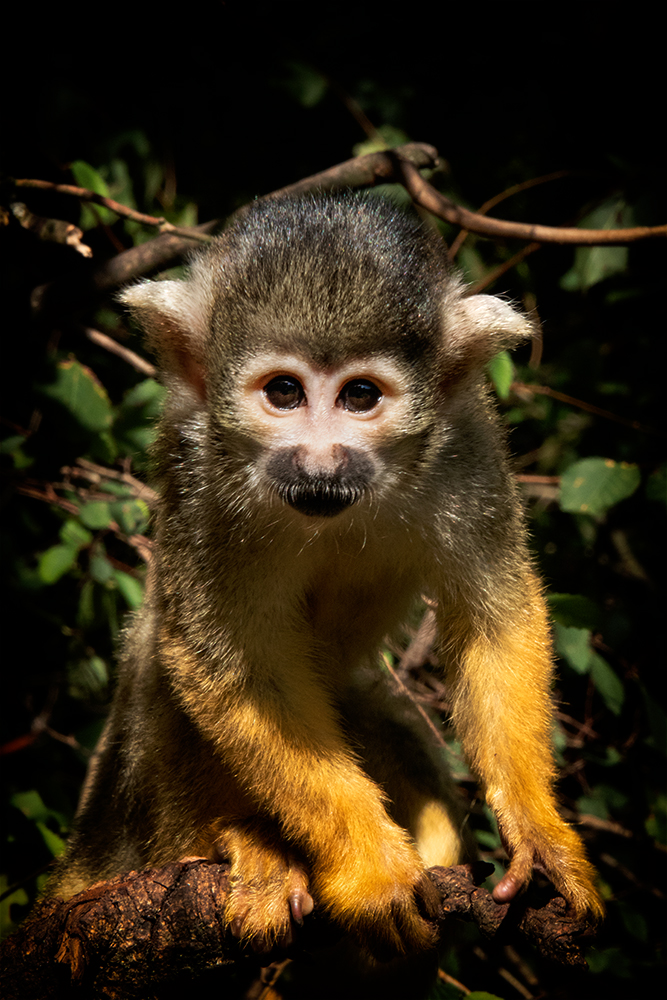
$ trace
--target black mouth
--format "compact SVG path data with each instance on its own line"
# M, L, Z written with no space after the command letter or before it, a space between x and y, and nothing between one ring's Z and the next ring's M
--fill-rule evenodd
M319 480L315 482L305 482L288 484L282 483L278 486L278 493L282 500L304 515L311 517L334 517L359 501L363 495L363 490L357 486L347 485L337 480L330 483L325 480Z

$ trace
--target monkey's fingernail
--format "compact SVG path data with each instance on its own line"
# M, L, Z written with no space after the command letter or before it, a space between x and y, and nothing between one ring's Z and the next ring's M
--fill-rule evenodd
M289 896L289 904L293 920L300 926L303 924L303 917L309 915L312 911L314 907L314 903L312 898L308 893L302 892L298 892Z
M495 886L492 892L492 897L496 903L502 904L510 902L517 894L519 887L518 883L514 880L507 881L503 880L499 884Z

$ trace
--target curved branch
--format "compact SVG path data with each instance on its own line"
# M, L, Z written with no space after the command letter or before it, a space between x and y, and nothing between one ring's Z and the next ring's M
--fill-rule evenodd
M573 227L553 227L536 224L518 223L489 218L470 211L450 201L423 179L416 168L411 163L403 161L397 156L397 171L401 174L403 183L413 199L420 206L438 217L472 232L496 238L515 238L537 243L547 243L581 245L621 245L649 238L667 238L667 225L651 227L636 227L624 229L590 230Z
M85 303L85 301L113 291L128 282L140 277L145 277L178 264L203 237L222 228L225 220L216 219L189 229L187 235L180 235L176 232L164 232L153 240L131 248L100 264L77 269L65 277L34 289L31 298L31 306L34 314L41 317L66 312ZM314 190L343 190L349 188L369 187L383 182L400 180L395 171L395 154L386 152L378 152L351 159L263 197L273 200L286 194L300 194ZM411 143L397 148L402 163L414 164L416 168L435 167L439 154L434 147L421 143ZM53 185L69 194L87 189L78 189L68 185ZM247 205L238 210L234 217L238 217L251 207ZM14 182L18 184L33 184L43 186L48 182ZM153 217L147 216L142 221L149 222ZM160 220L154 219L151 224L157 224Z
M95 885L65 902L53 899L43 902L24 926L3 943L0 953L0 986L5 1000L21 1000L66 998L119 1000L166 996L171 983L213 971L252 958L255 967L267 964L279 955L252 955L225 926L223 916L229 885L229 865L195 859L126 875ZM567 965L584 965L580 944L590 933L589 926L570 917L564 899L550 899L546 904L531 908L529 895L509 905L496 904L487 890L478 887L494 866L481 862L470 865L430 869L429 873L442 897L441 924L453 916L474 921L488 937L504 941L523 934L551 959ZM304 950L332 944L332 929L326 920L313 915L302 928L295 928L295 958Z

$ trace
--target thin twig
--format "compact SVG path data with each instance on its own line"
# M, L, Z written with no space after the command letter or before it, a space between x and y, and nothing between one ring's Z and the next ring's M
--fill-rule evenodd
M125 205L91 190L72 185L63 184L36 179L29 179L23 178L14 180L15 187L50 191L56 193L75 197L81 201L91 202L103 206L120 216L145 225L158 228L160 232L176 234L205 243L210 242L210 237L190 227L183 227L174 225L161 216L157 217L142 213Z
M476 214L480 216L486 216L490 210L503 201L521 192L542 184L570 176L572 172L568 170L560 170L535 178L531 178L513 185L484 202L477 210ZM468 229L462 229L451 245L449 252L453 260L461 246L469 234Z
M125 347L111 337L99 331L89 327L83 327L85 334L88 339L102 347L106 350L120 357L141 373L151 377L155 377L157 370L155 366L131 350Z
M422 178L417 168L396 156L397 172L401 174L404 185L416 203L438 217L473 232L495 238L516 238L533 242L578 245L622 245L644 239L667 237L667 225L651 227L636 227L624 229L589 230L572 227L553 227L536 224L518 223L484 217L455 204L440 193Z
M520 396L527 394L538 394L545 395L587 412L645 433L663 436L661 432L636 420L623 417L584 401L560 392L547 386L527 384L520 382L513 382L510 388Z

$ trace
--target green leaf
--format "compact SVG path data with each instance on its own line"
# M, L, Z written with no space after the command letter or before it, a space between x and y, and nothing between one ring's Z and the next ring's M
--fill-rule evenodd
M155 418L160 415L166 394L165 388L153 378L147 378L134 386L125 394L119 408L122 410L143 408L147 419Z
M88 700L93 699L101 699L106 695L109 679L108 669L105 661L97 655L92 655L69 664L68 669L69 691L71 696L80 699Z
M70 168L77 185L85 188L105 197L111 197L107 183L98 171L85 161L77 160L72 163ZM81 205L80 227L85 231L96 227L100 222L111 226L118 217L116 213L101 205L84 201Z
M61 830L65 828L65 821L63 815L45 804L37 790L33 789L27 791L14 793L10 799L11 804L21 811L26 817L34 822L52 856L59 856L63 851L65 845L63 839L51 830L47 825L48 821L55 822Z
M0 877L0 938L4 939L10 933L14 930L16 925L12 919L11 912L13 906L25 906L30 902L30 898L24 889L20 887L6 895L7 891L10 887L7 876L3 874Z
M112 421L112 408L106 391L91 371L73 358L57 364L54 382L42 387L43 394L61 403L84 429L94 432L100 432L109 428Z
M652 798L650 806L650 814L646 820L645 827L648 834L662 845L667 844L667 795L661 792Z
M486 850L497 850L501 845L499 834L482 829L476 831L475 836L477 841L482 848Z
M138 500L125 500L123 501L116 501L111 504L111 511L114 518L117 522L122 530L127 534L133 534L145 530L149 519L149 511L147 506L144 501Z
M108 528L109 524L112 519L111 507L109 503L105 501L93 501L84 505L80 510L79 515L82 522L88 527L92 529L97 530Z
M129 499L132 495L132 487L128 484L111 480L103 482L98 487L101 492L109 493L118 498Z
M621 917L626 933L643 943L647 942L649 937L648 928L648 924L644 914L635 907L621 900L617 900L615 906Z
M663 465L648 477L646 488L646 495L648 499L667 504L667 465Z
M487 365L487 372L495 388L500 399L508 399L511 384L514 378L514 367L510 354L506 351L502 351L489 361Z
M97 170L85 161L81 160L76 160L70 164L71 171L77 185L88 189L105 197L109 197L110 195L108 187L105 181Z
M621 947L611 947L606 949L592 948L587 951L586 958L589 966L590 974L596 974L605 973L617 979L631 979L634 971L631 959ZM633 991L628 990L626 994L628 998L632 996Z
M604 458L597 457L584 459L575 463L566 470L561 477L560 496L559 502L562 510L574 513L586 513L596 516L600 516L617 503L634 493L640 482L640 474L636 465Z
M54 858L60 856L65 852L65 840L49 828L44 822L38 821L35 825L39 831L48 850Z
M598 246L594 247L578 247L575 252L573 268L560 279L560 286L566 291L584 291L616 273L622 273L627 269L628 253L628 248L620 246Z
M77 546L79 549L91 544L93 537L89 531L75 518L68 518L63 524L59 531L59 536L62 542L70 546Z
M102 464L110 465L115 461L118 454L118 448L114 437L109 430L105 430L98 433L90 442L90 452L91 456Z
M143 588L140 582L130 575L120 570L114 570L114 576L119 590L129 607L134 610L138 608L141 604L143 599Z
M624 689L621 681L610 666L595 650L591 650L590 672L597 690L609 710L615 715L620 715L624 702Z
M94 597L95 585L94 580L85 580L81 588L77 610L77 625L83 629L89 628L95 623L95 601Z
M93 578L97 583L105 584L114 578L114 569L103 551L98 550L90 557L90 571Z
M579 629L592 629L598 627L600 616L598 608L594 601L582 595L550 593L548 597L548 603L553 618L562 625Z
M628 798L623 792L612 786L601 783L595 786L588 794L580 796L577 800L577 810L583 814L591 814L603 819L606 819L615 812L621 811L628 806Z
M667 754L667 716L665 710L655 697L651 695L642 682L638 684L641 692L648 723L649 734L644 741L663 755Z
M23 447L29 439L25 434L11 435L0 442L0 454L10 455L15 469L20 470L30 467L34 463L34 459L23 451Z
M589 672L591 655L590 640L590 630L564 626L557 621L554 625L554 631L555 647L558 654L579 674L585 674Z
M45 805L39 793L35 788L27 791L13 793L10 798L11 804L21 811L27 818L35 820L48 818L51 814L49 809Z
M614 274L623 272L627 269L628 255L628 247L595 246L591 247L578 247L575 252L573 267L561 278L560 286L567 291L586 290ZM579 224L579 228L594 229L612 229L633 226L633 213L623 199L615 198L607 201L583 218Z
M310 65L296 61L289 61L285 63L286 75L282 82L285 88L298 103L307 108L312 108L320 102L328 90L328 82L326 77L319 71Z
M78 545L62 544L52 547L40 555L38 566L38 573L41 580L48 585L56 582L76 564L79 550Z
M0 442L0 454L11 454L25 443L26 439L26 434L18 434L7 437Z
M114 434L122 451L134 455L138 452L145 452L154 440L156 432L156 421L162 410L166 389L153 379L148 378L133 387L124 397L118 408L116 420L114 424Z
M378 151L394 148L409 142L409 136L402 130L390 124L382 124L375 130L375 134L361 142L357 143L353 146L353 152L354 156L366 155Z

